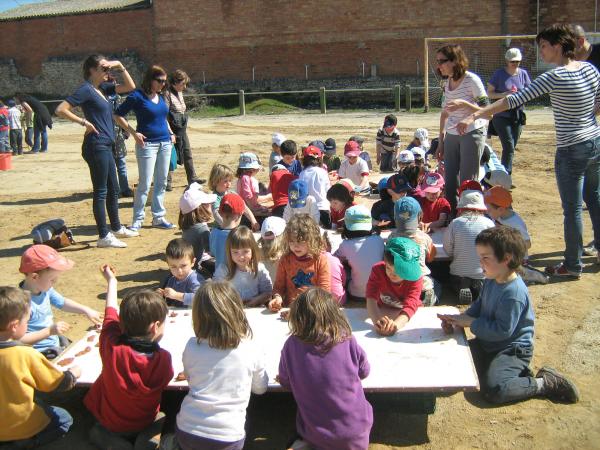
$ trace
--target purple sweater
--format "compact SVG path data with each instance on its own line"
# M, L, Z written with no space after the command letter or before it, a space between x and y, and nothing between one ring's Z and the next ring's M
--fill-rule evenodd
M370 367L364 350L359 346L354 337L336 345L326 354L320 353L314 345L307 344L294 336L290 336L283 347L279 367L279 378L281 386L291 390L298 406L296 425L297 431L309 444L317 449L340 450L364 450L368 448L370 430L373 422L372 408L366 399L360 380L369 376Z

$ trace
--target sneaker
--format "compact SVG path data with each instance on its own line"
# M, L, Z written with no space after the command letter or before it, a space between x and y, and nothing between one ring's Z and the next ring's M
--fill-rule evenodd
M170 433L166 435L162 435L160 439L160 443L158 449L161 450L181 450L181 448L178 443L176 436L174 433Z
M459 294L458 304L463 305L470 305L473 301L471 289L469 288L462 288L464 289L460 289Z
M596 248L592 245L591 245L583 248L583 255L588 256L598 256L599 254Z
M549 399L567 403L577 403L579 400L579 394L575 385L567 378L551 367L542 367L536 375L536 378L542 378L544 382L544 387L542 393Z
M521 276L523 280L527 283L532 284L548 284L550 277L547 275L536 269L530 268L532 267L522 266L521 271Z
M136 230L129 229L124 226L120 226L122 227L117 231L113 232L115 235L122 238L137 237L139 236L139 232Z
M98 239L97 244L97 248L110 248L108 247L117 248L126 248L127 244L123 242L116 237L112 233L108 233L106 237Z
M142 228L142 221L134 221L132 225L128 228L133 232L137 232L136 233Z
M551 276L565 278L571 278L580 279L582 273L568 270L562 263L555 266L549 266L545 268L545 273Z
M171 192L173 190L172 186L172 182L169 180L167 183L165 190L168 192Z
M153 219L152 223L152 227L164 229L173 229L174 225L166 220L164 217L158 217Z
M134 196L134 191L130 189L120 193L120 197L123 198L133 198Z

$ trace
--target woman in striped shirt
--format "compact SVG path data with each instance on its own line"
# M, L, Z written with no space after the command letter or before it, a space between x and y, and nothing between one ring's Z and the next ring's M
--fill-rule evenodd
M555 124L557 149L555 157L555 173L563 209L565 250L563 263L545 269L553 276L579 278L583 267L581 259L583 249L582 232L582 201L586 202L590 215L594 233L594 246L600 249L600 127L595 119L600 107L600 74L590 63L575 61L576 36L568 25L553 25L539 33L536 38L542 58L546 63L557 64L556 68L542 74L527 88L476 112L457 125L458 132L464 133L472 122L508 109L517 108L525 103L546 93L550 95Z

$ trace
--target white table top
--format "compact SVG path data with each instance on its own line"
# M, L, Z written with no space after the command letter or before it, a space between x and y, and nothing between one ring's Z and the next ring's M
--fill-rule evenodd
M405 327L392 337L383 337L376 334L364 308L344 309L357 340L367 353L372 372L363 382L364 390L371 391L420 392L449 392L478 390L479 386L470 351L463 330L455 330L451 336L443 333L437 313L458 313L455 307L421 307ZM281 390L280 386L275 380L278 368L280 353L289 331L288 323L281 320L278 315L261 308L254 308L245 310L255 338L264 349L269 377L269 390ZM177 317L168 316L164 336L159 345L171 353L175 375L183 370L182 353L185 345L193 333L191 322L191 310L176 310ZM56 362L69 358L88 347L91 351L74 358L73 363L60 368L64 369L75 364L81 367L82 375L77 384L90 386L101 372L101 362L97 346L99 333L91 330L80 340L71 345ZM187 389L187 382L171 380L168 389Z

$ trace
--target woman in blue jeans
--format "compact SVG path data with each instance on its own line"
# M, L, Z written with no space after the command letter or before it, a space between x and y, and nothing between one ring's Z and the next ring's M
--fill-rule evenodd
M555 173L564 216L564 238L566 246L562 263L545 269L552 276L580 278L583 266L581 258L583 250L582 227L582 201L586 202L593 227L595 248L600 249L600 129L595 115L600 106L600 74L591 64L574 60L576 37L569 25L554 25L540 32L536 38L542 59L547 63L557 65L557 67L539 76L528 88L504 98L487 107L477 111L459 124L456 129L464 133L469 123L481 117L486 117L510 109L518 108L525 103L546 93L550 95L554 115L557 147L555 158Z
M144 210L152 180L154 180L153 196L151 206L153 228L171 229L175 226L165 218L166 212L164 200L172 148L175 138L167 122L168 107L163 97L166 87L167 75L163 68L155 65L149 68L145 73L141 88L134 91L127 98L115 111L117 123L134 137L136 144L136 156L139 174L139 181L134 200L133 222L130 229L137 232L143 224L145 214ZM137 121L136 129L130 126L124 116L130 111L134 111Z
M82 148L82 155L89 167L93 188L93 211L99 235L97 247L113 247L122 248L128 246L118 238L139 236L120 224L118 209L118 184L113 149L115 138L112 106L107 97L114 94L128 92L135 88L135 84L127 71L119 61L109 61L101 55L91 55L84 61L83 68L84 83L70 96L57 107L56 114L86 128ZM123 82L119 85L107 82L111 71L121 73ZM80 106L86 118L80 118L72 112L72 108ZM110 228L106 225L106 212L108 212Z

